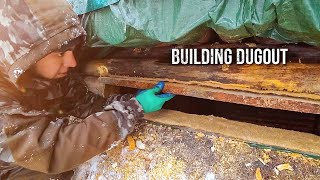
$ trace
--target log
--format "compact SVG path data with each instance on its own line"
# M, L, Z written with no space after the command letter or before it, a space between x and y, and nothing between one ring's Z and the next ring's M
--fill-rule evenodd
M182 126L205 131L216 133L254 143L263 144L269 146L273 146L291 150L298 152L306 152L312 154L319 158L320 153L320 137L316 135L294 131L285 130L281 129L262 126L230 120L223 118L212 116L208 116L189 114L184 113L170 110L162 110L157 112L151 113L146 115L145 119L155 122L173 126Z
M190 84L227 90L235 90L260 94L271 94L290 97L303 98L311 100L320 100L320 64L289 63L286 65L232 65L228 66L222 65L192 66L174 66L170 64L157 61L157 59L142 60L132 59L109 59L107 60L103 60L93 61L89 63L84 71L86 74L96 76L120 76L139 77L163 80L172 81L180 81L186 84Z
M251 106L238 105L233 103L223 103L216 101L202 100L204 99L182 96L177 96L171 101L167 102L163 108L175 110L192 114L212 115L229 119L251 123L260 125L305 132L317 134L320 132L319 119L319 115L301 113L271 109L254 108ZM140 88L144 83L138 80L142 78L140 78L133 83L127 80L123 79L124 83L118 78L113 77L101 78L100 79L103 83L99 81L99 77L89 76L85 78L90 91L97 93L105 97L107 97L112 94L124 94L129 93L134 94L138 91L133 88L121 87L126 85L127 82L131 86L136 85L135 88ZM176 89L167 89L168 83L164 91L173 91ZM150 87L154 84L150 83L146 88ZM114 86L119 84L122 86ZM115 84L113 85L107 85L109 84Z
M182 82L173 82L167 81L163 92L168 93L206 99L232 103L248 105L258 107L285 110L299 112L316 114L320 114L320 102L318 101L301 98L288 97L276 95L270 95L254 93L250 93L232 90L224 90L217 88L210 87L199 85L186 84ZM110 85L126 87L141 89L145 89L153 87L160 79L148 79L144 78L124 77L119 77L114 76L110 77L100 77L99 80L102 83Z
M269 48L287 48L288 50L287 56L291 61L296 62L301 61L305 63L311 63L320 62L320 49L317 47L306 45L285 44L283 45L273 45L267 44L269 45L250 43L241 43L221 44L215 43L217 44L195 45L180 45L160 47L144 48L115 48L108 54L106 58L111 59L109 58L118 59L148 59L152 58L161 59L171 59L171 48L188 48L197 49L206 48L208 49L213 48L224 49L229 48L233 50L240 48L262 48L260 49Z
M127 87L142 89L149 88L157 82L161 80L167 82L167 92L188 96L213 100L254 106L259 107L277 109L307 113L320 114L320 64L289 63L286 65L229 65L185 66L174 66L168 63L159 61L156 59L147 59L143 60L135 59L108 59L106 60L99 60L90 62L83 71L88 75L99 76L103 76L106 78L100 78L101 82L106 84Z

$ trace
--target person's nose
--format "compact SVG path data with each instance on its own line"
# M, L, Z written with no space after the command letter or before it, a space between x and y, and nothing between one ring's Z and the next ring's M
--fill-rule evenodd
M63 54L64 62L64 66L67 67L76 67L77 65L77 63L72 51L67 51Z

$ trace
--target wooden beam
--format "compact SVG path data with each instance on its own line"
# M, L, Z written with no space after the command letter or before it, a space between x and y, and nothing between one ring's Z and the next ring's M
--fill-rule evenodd
M165 124L167 125L182 126L205 131L216 133L250 142L283 148L293 150L300 152L304 152L313 154L318 157L320 157L320 137L316 135L294 131L286 130L275 128L256 125L253 124L235 121L213 116L208 116L189 114L184 113L170 110L163 110L153 113L147 114L144 118L151 121Z
M302 98L281 96L277 95L272 95L244 92L232 90L225 90L217 88L199 85L190 84L186 84L183 82L179 82L177 81L173 82L167 81L163 92L169 92L174 94L206 99L226 102L240 104L249 105L257 107L277 109L299 112L318 114L320 114L320 101L310 100ZM111 77L100 77L99 80L102 83L110 85L126 87L141 89L145 89L150 88L160 80L164 79L149 79L143 78L125 77L121 77L113 76Z
M160 59L171 59L171 48L190 48L194 49L209 48L207 49L214 48L223 49L228 48L232 49L243 48L262 48L260 49L269 48L288 48L287 57L292 61L298 62L299 60L303 62L308 63L320 62L320 48L312 46L299 44L299 45L292 44L278 45L273 45L267 44L269 45L250 43L239 43L221 44L217 44L195 45L180 45L159 47L143 48L115 48L108 54L107 58L120 59L131 59L135 58L142 59L148 58L147 59L153 58Z
M320 100L320 64L289 63L286 65L232 65L228 66L220 65L194 66L176 66L166 63L160 62L156 59L143 60L133 59L110 59L106 60L91 61L86 67L85 73L89 75L100 76L119 76L140 77L167 80L173 80L182 81L186 84L193 84L228 90L236 90L261 94L272 94L291 97L295 97L316 100Z
M159 80L166 81L168 85L167 91L176 94L214 100L260 107L285 110L308 113L320 114L320 64L289 63L286 65L232 65L228 66L222 65L192 66L174 66L166 62L160 61L157 59L110 59L104 60L92 61L86 66L85 73L89 75L100 76L108 76L105 78L100 78L101 82L107 84L141 89L150 87Z

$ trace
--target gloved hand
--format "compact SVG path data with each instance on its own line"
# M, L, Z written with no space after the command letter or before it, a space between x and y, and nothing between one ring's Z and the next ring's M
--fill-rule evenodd
M159 82L151 89L149 89L139 92L137 96L136 97L137 100L141 105L145 113L153 112L156 111L160 110L165 102L168 101L174 97L174 95L169 93L161 94L159 94L163 89L165 85L165 83L163 82Z

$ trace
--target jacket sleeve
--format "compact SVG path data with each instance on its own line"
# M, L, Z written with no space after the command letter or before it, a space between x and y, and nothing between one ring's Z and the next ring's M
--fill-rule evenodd
M61 105L61 109L67 114L80 118L84 118L94 113L101 111L105 106L110 104L115 101L128 101L135 96L132 94L128 94L120 95L116 94L105 98L97 94L90 92L82 76L78 74L73 73L66 79L61 83L62 88L65 95L64 99L65 99L64 103Z
M0 119L2 131L0 135L0 141L1 145L0 152L0 158L2 161L14 163L20 166L37 171L54 174L70 170L74 168L96 155L108 149L116 142L126 137L127 134L133 131L136 120L143 117L143 111L140 105L135 98L125 101L115 101L107 106L103 111L92 114L79 123L69 124L62 119L51 117L47 112L37 111L33 111L25 112L19 104L9 104L3 103L0 109L1 113Z

